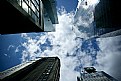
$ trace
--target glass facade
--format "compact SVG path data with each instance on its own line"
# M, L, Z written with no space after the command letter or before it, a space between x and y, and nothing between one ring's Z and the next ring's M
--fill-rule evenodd
M17 0L17 2L29 15L33 18L36 23L39 23L39 19L40 17L39 18L40 14L39 16L40 12L41 8L40 10L41 1L39 0Z
M94 20L95 24L94 33L96 36L100 36L105 34L113 32L114 31L120 30L121 28L121 24L120 20L121 16L120 15L121 13L119 11L121 10L117 9L121 6L120 5L117 1L109 0L100 0L100 2L96 5L94 13ZM121 33L117 32L115 32L116 34L115 35L121 35ZM110 34L109 34L106 36L109 37L114 36Z

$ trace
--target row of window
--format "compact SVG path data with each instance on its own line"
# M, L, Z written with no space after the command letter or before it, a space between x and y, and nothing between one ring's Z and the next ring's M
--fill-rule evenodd
M46 69L45 70L42 74L42 75L39 79L39 81L47 81L47 80L52 69L54 65L54 62L50 62Z
M17 0L18 4L32 17L36 23L39 23L39 18L40 8L39 10L41 3L40 5L40 0Z
M102 74L102 72L95 72L97 73L92 73L88 74L90 73L84 74L83 73L82 79L84 79L84 81L111 81L111 80L107 78L107 77Z
M112 81L106 77L97 77L95 78L90 78L83 80L86 81Z

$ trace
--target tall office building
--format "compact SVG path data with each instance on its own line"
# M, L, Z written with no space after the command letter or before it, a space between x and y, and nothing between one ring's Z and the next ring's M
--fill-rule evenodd
M79 77L77 77L77 81L117 81L117 80L103 71L95 71L97 70L93 67L85 67L84 70L84 72L80 74L82 75Z
M38 32L48 31L51 32L51 31L55 31L55 24L58 24L58 20L56 6L56 0L0 0L0 23L1 27L0 30L0 34L8 34L21 33Z
M6 70L2 72L0 72L0 81L59 81L60 75L60 59L57 57L42 57L44 58L40 58L40 59L27 62L21 64Z
M119 2L118 1L110 0L100 0L100 2L96 5L94 13L94 21L96 26L94 30L96 32L94 32L96 36L103 37L109 37L121 35L121 23L120 18L121 20L121 16L120 13L121 15L121 10L119 9L121 6Z

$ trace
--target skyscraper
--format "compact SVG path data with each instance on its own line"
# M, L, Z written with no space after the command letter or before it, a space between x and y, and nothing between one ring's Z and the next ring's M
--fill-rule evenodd
M119 2L118 1L110 0L100 0L100 2L96 5L94 13L94 21L96 26L94 30L95 31L95 35L101 37L109 37L121 35L121 23L120 18L121 20L121 16L120 13L121 15L121 10L119 9L121 6Z
M34 60L27 62L21 64L6 70L2 72L0 72L0 81L59 81L60 75L60 59L57 57L44 57L37 60Z
M103 71L95 71L97 70L93 67L85 67L84 70L84 72L80 74L82 75L79 77L77 77L77 81L117 81L117 80Z
M50 31L48 32L52 31L56 31L55 30L54 24L58 24L58 20L56 8L56 0L45 0L47 1L43 0L0 0L0 11L1 9L0 17L1 23L0 21L1 26L0 30L0 34L7 34L22 33L37 32Z

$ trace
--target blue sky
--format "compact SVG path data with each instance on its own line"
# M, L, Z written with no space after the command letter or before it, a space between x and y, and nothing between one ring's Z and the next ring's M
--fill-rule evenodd
M57 0L57 7L60 8L61 8L61 6L65 7L65 8L67 12L74 11L76 10L78 2L78 0Z
M21 40L20 35L4 35L2 36L1 34L0 39L0 71L2 71L16 65L17 64L21 63L21 60L17 58L20 58L20 54L17 54L16 56L15 49L16 51L16 46L20 46L19 45L22 41L21 42L22 38Z
M25 40L21 38L20 34L12 34L10 35L4 35L2 36L1 34L0 39L0 71L2 71L18 64L21 63L21 59L19 58L21 58L21 54L17 53L16 55L15 51L16 47L20 45L22 41L26 41ZM77 0L70 0L72 1L68 0L57 0L57 8L61 8L63 6L66 10L68 13L74 10L76 10L77 4ZM41 48L44 49L45 49L45 48L47 45L48 44L43 44ZM22 49L24 48L19 48Z

